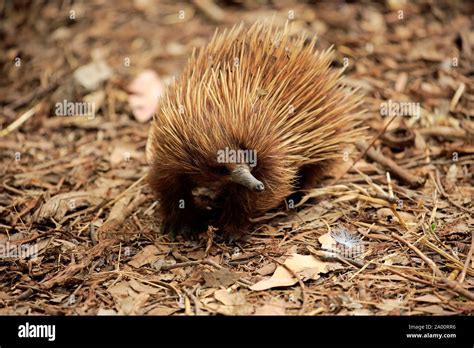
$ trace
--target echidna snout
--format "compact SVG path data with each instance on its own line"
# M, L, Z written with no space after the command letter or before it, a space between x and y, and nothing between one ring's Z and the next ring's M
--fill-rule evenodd
M251 174L249 167L245 164L241 164L236 166L236 168L232 170L231 175L231 181L235 183L239 184L250 190L254 192L261 192L265 190L265 185Z

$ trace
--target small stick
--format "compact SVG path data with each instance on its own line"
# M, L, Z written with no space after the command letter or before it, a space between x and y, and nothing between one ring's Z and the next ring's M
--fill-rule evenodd
M389 194L389 198L393 200L394 198L393 190L391 180L390 172L387 171L386 173L388 188Z
M456 106L458 103L465 90L466 84L463 82L462 81L455 93L450 103L450 111L453 112L455 111Z
M417 277L400 272L396 270L392 267L385 265L384 264L384 269L388 270L393 273L402 277L409 280L423 284L428 286L432 286L434 285L443 289L447 289L447 286L440 284L433 283L424 279L417 278Z
M418 130L421 135L428 136L436 137L451 138L467 139L468 135L468 133L463 129L457 129L449 127L437 127L435 128L422 128Z
M125 190L118 195L104 206L102 207L107 207L113 204L125 195L131 190L144 180L145 180L148 174L144 174L141 178L136 181Z
M41 103L40 103L35 106L24 113L13 122L4 129L0 131L0 137L4 137L5 136L14 130L19 127L38 111L39 107Z
M193 301L195 309L195 315L201 315L203 314L199 304L199 302L198 298L194 295L192 291L185 289L184 290L185 292L188 297Z
M461 273L459 277L459 283L462 284L465 278L466 273L473 254L474 248L474 231L472 232L471 233L471 244L470 249L465 262Z
M394 233L392 233L391 236L400 242L401 242L407 246L417 254L422 260L426 262L437 276L451 289L461 295L471 300L474 300L474 294L467 290L462 287L461 284L456 281L450 280L444 276L440 269L438 268L436 264L415 246L401 237Z
M349 170L353 168L355 164L359 161L365 156L367 152L375 143L385 132L389 126L395 119L398 116L394 115L387 123L383 128L372 140L367 148L365 148L352 164L351 163L350 167L333 180L329 185L330 186L334 185L334 184L342 178Z
M178 268L192 266L198 265L203 263L202 259L197 261L191 261L173 264L171 265L163 265L160 269L160 270L167 271Z
M445 192L441 182L440 180L440 176L439 171L437 168L435 172L436 174L435 178L433 178L433 176L431 172L429 173L430 177L432 177L443 198L445 198L454 206L470 214L473 214L472 210L470 210L464 207L453 201L451 197Z
M356 145L360 151L367 150L366 153L368 157L386 167L392 171L396 175L401 179L407 183L412 187L417 187L421 185L425 182L425 179L412 174L400 166L391 159L386 157L381 153L371 148L367 147L366 143L362 141L357 141Z

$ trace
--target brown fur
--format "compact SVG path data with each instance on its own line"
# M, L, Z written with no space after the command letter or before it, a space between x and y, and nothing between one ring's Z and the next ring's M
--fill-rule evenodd
M314 52L315 38L305 45L306 38L290 39L287 28L281 31L269 25L257 23L248 30L241 26L216 34L210 43L197 54L193 54L181 77L170 86L161 101L150 131L151 164L149 181L160 200L160 212L164 232L190 232L204 228L196 225L202 213L196 206L191 190L197 187L209 187L217 194L216 203L219 215L215 218L218 229L228 238L239 238L248 228L250 219L278 206L291 194L300 188L308 188L317 183L318 175L335 158L343 159L342 145L353 141L360 133L360 112L355 111L361 100L353 91L341 85L341 71L330 69L332 51ZM265 185L265 192L255 192L228 180L229 173L236 165L217 163L217 152L226 148L256 150L257 164L250 173Z

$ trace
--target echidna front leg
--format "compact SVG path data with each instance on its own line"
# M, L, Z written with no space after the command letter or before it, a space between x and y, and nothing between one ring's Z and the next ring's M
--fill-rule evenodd
M217 224L221 234L226 241L231 242L241 239L248 231L249 225L250 227L249 217L253 207L253 204L249 201L247 193L241 190L233 189L226 190L221 194L220 201L220 216Z
M161 231L163 233L169 233L173 236L180 234L184 235L186 237L190 237L199 232L202 227L202 222L196 208L192 194L192 185L186 180L177 180L177 181L164 186L159 189L160 203L160 215L162 220Z

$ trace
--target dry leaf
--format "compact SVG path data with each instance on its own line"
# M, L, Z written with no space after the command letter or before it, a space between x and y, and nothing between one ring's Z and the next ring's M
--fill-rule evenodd
M159 257L158 255L160 252L156 246L152 245L148 245L132 258L132 260L128 262L128 264L136 268L138 268L146 264L151 264L156 261Z
M276 264L272 263L270 263L266 265L257 270L256 272L261 275L268 275L272 273L276 270Z
M116 296L129 296L130 294L131 289L128 283L129 282L123 281L117 283L108 289L108 291L111 295Z
M239 292L235 293L231 293L223 289L215 291L214 296L217 300L224 305L214 304L207 305L214 310L221 314L228 315L247 315L251 314L254 310L253 306L247 303L244 295Z
M146 302L150 296L148 293L142 292L138 293L131 288L130 283L125 281L121 281L116 284L108 289L108 292L112 295L115 300L117 306L118 314L123 314L127 315L134 314L143 314L143 307Z
M318 240L320 242L321 246L322 249L331 250L333 249L336 244L336 242L329 231L319 237Z
M321 273L326 273L332 270L339 269L342 267L336 263L324 262L317 260L313 255L306 255L292 254L285 262L284 264L297 274L303 282L309 279L315 280L319 278ZM264 290L276 287L281 287L290 286L295 284L299 281L283 266L278 266L271 278L263 280L251 286L252 290L257 291Z
M52 218L56 221L60 221L65 216L67 212L82 208L98 205L104 200L106 190L102 189L97 189L86 192L84 191L68 192L56 195L48 201L39 209L35 215L35 220L38 222L42 222Z
M139 293L143 293L152 294L152 295L157 293L161 290L157 288L145 285L141 283L134 279L129 280L129 284L131 288Z
M212 272L204 272L202 275L205 281L205 286L211 287L215 287L215 288L223 286L224 287L228 287L235 283L241 276L241 274L230 271L226 269L223 269Z
M421 307L417 307L413 309L416 310L426 313L428 313L436 315L453 315L457 313L449 311L444 310L441 306L437 305L429 305L431 306Z
M174 313L179 310L178 308L162 307L156 307L145 313L148 315L164 316L168 316Z
M286 311L284 307L276 305L270 304L266 304L262 306L257 308L256 309L254 314L257 315L285 315Z
M374 305L379 309L389 312L400 307L403 304L397 299L383 299L381 303Z
M442 300L436 296L432 294L425 294L427 295L420 296L416 298L413 299L416 301L433 303L437 303L442 302Z
M197 251L192 251L187 253L186 256L191 260L200 260L204 258L205 256L205 251L203 250L195 250Z
M225 305L230 306L245 304L245 297L240 293L239 292L235 293L231 293L228 291L224 289L220 289L214 292L214 297Z
M97 313L96 315L103 315L107 316L112 315L118 315L118 314L115 310L111 309L108 309L100 308Z

